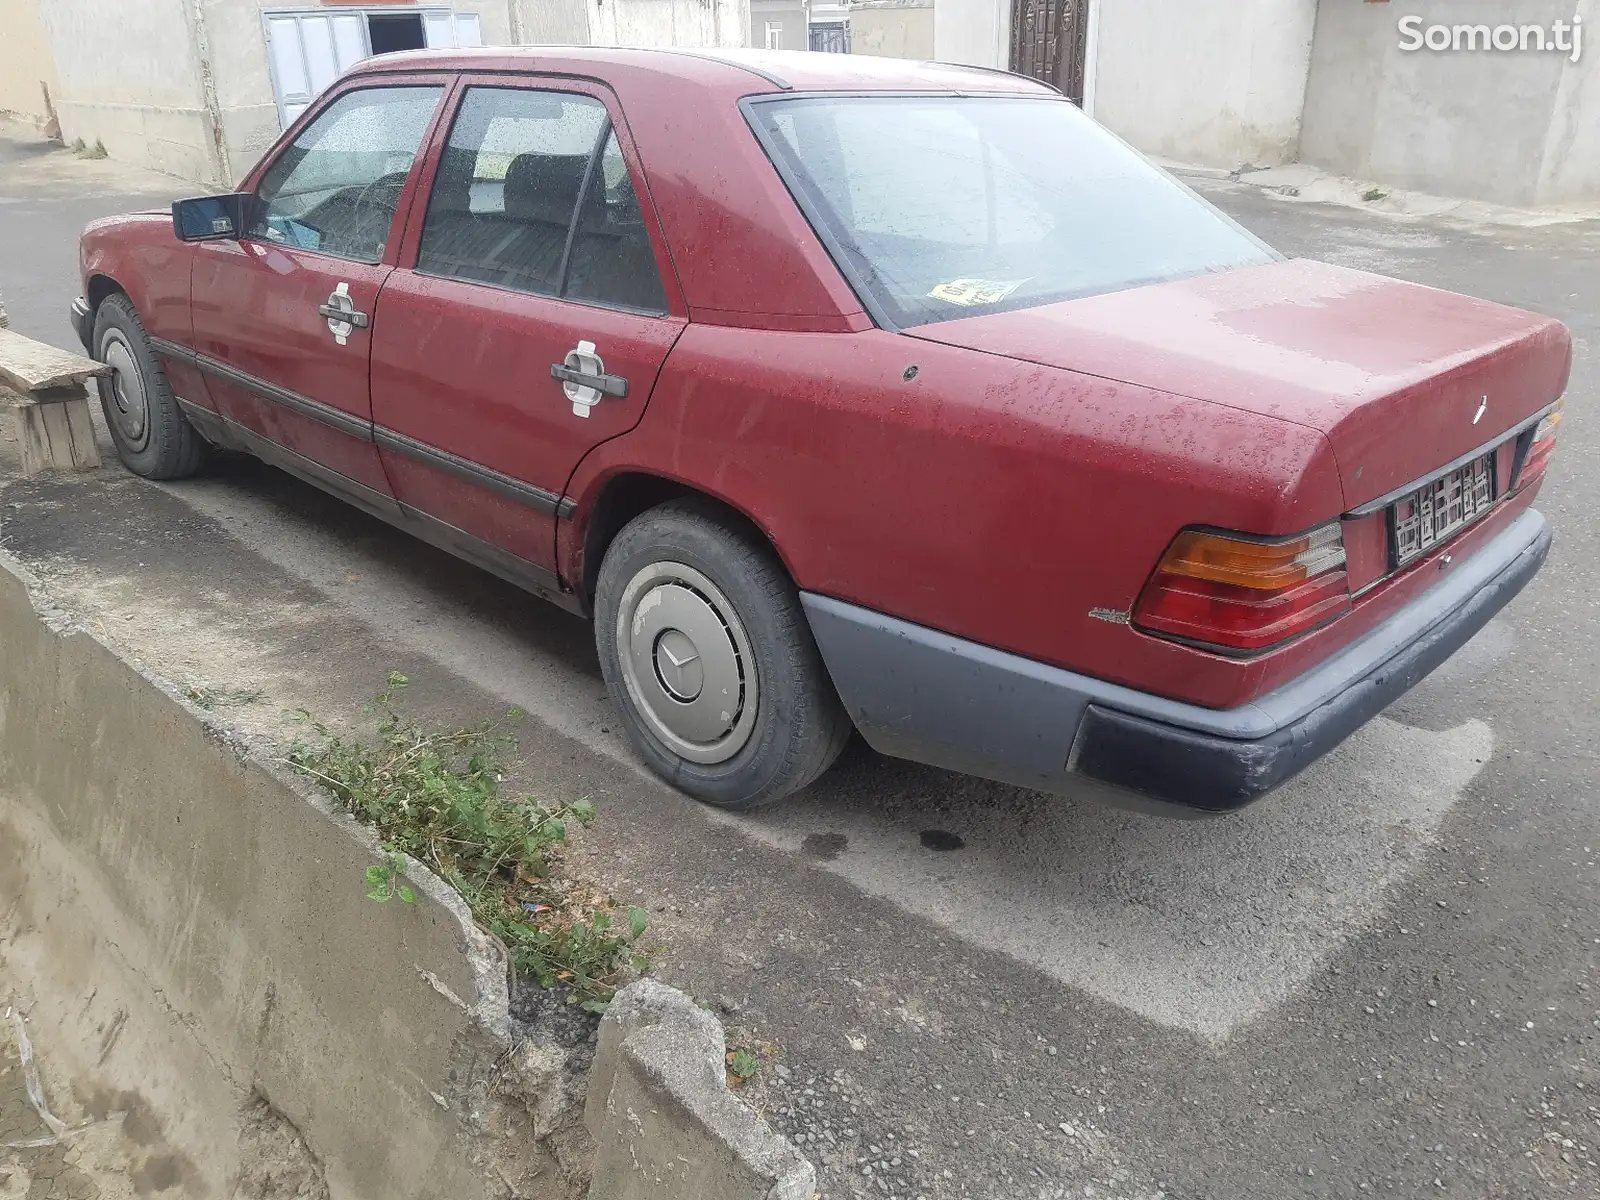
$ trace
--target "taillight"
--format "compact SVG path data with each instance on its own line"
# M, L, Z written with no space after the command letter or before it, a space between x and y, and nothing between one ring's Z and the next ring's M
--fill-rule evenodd
M1554 449L1562 417L1563 400L1538 423L1518 481L1519 487L1535 481L1545 472Z
M1292 539L1267 541L1193 530L1181 532L1168 548L1135 605L1132 622L1138 629L1225 650L1255 652L1284 642L1350 610L1351 602L1340 523L1334 522Z

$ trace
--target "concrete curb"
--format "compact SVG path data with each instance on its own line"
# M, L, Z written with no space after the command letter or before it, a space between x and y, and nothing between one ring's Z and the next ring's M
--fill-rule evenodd
M254 1161L242 1128L263 1118L304 1151L303 1169L331 1200L465 1200L662 1198L810 1200L813 1169L725 1087L722 1026L683 994L649 980L623 990L601 1028L593 1080L585 1080L589 1048L512 1021L508 954L475 923L462 897L419 863L407 863L417 903L377 905L364 897L363 871L383 858L376 836L281 761L277 746L249 744L56 603L38 577L0 551L0 976L29 994L34 1041L49 1050L56 1073L172 1115L171 1145L202 1165L190 1183L205 1194L232 1194L241 1179L282 1169L280 1163ZM586 1122L586 1097L608 1150L598 1156ZM699 1182L678 1191L670 1173Z
M725 1039L721 1023L679 991L646 979L621 990L602 1021L584 1119L597 1147L590 1200L812 1200L817 1188L815 1170L789 1143L777 1135L726 1086Z

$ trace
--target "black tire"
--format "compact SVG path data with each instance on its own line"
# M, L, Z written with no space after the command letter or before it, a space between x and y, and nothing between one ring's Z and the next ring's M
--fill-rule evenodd
M113 366L113 375L98 381L102 408L121 461L134 473L150 479L167 480L192 476L204 465L210 447L179 408L135 308L126 295L117 292L101 302L95 316L93 342L96 358Z
M612 540L599 571L594 608L597 649L607 686L634 748L659 776L695 798L726 810L746 810L770 803L808 785L835 763L853 729L829 679L792 581L775 554L713 504L692 499L668 502L635 518ZM730 729L722 738L697 743L667 727L666 720L693 721L692 713ZM725 707L727 666L733 663L741 700ZM696 604L722 622L724 646ZM673 637L694 648L666 657ZM688 702L676 705L674 687L681 686ZM673 625L672 611L690 619ZM702 683L682 682L689 671ZM688 639L698 630L703 645ZM694 761L709 754L720 761ZM618 622L627 614L628 631ZM754 697L748 716L744 702Z

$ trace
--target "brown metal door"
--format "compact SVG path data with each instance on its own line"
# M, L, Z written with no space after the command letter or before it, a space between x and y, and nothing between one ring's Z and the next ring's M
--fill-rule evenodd
M1081 106L1084 96L1089 0L1013 0L1010 51L1010 70L1037 78L1058 88L1071 100Z

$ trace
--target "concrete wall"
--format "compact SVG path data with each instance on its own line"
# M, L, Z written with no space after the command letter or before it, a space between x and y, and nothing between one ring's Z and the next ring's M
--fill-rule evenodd
M301 1135L337 1200L499 1196L495 1168L515 1179L558 1181L564 1173L528 1121L537 1095L499 1106L486 1088L509 1044L504 952L472 926L458 897L430 877L417 877L419 903L378 905L364 898L363 871L377 859L374 840L309 790L231 747L223 735L87 632L75 630L10 560L0 556L0 977L29 991L31 1030L42 1060L73 1084L54 1091L102 1119L114 1102L167 1114L162 1138L192 1177L188 1195L233 1195L230 1180L247 1167L233 1130L261 1096ZM474 1118L516 1138L478 1138ZM581 1132L581 1081L567 1124ZM518 1194L577 1195L574 1187ZM542 1089L559 1094L546 1071Z
M510 11L513 26L509 40L512 44L535 45L584 45L589 43L587 0L512 0Z
M103 142L111 157L193 180L215 180L221 170L216 128L202 90L193 14L187 0L141 0L112 8L100 0L49 0L41 10L59 81L57 109L65 141Z
M52 100L59 91L54 65L40 11L40 0L0 0L0 113L45 129L52 115L46 100L46 88Z
M595 45L635 46L740 47L747 45L748 9L744 0L588 0L589 41Z
M1300 156L1306 161L1341 173L1431 192L1519 205L1547 205L1600 199L1600 1L1579 0L1418 0L1402 5L1348 3L1343 0L1321 0L1304 112ZM1578 64L1559 51L1501 52L1481 49L1401 50L1400 18L1419 15L1424 25L1547 25L1556 18L1584 17L1586 46Z
M60 77L58 107L65 139L103 140L111 157L214 186L231 186L249 169L279 133L262 18L263 11L315 7L295 0L130 0L111 9L101 0L51 0L42 8L50 50ZM440 0L427 6L478 13L484 44L512 43L511 0ZM520 0L530 31L571 32L570 19L583 0Z
M933 0L866 0L851 7L852 53L925 61L935 59L935 30L936 8Z
M808 21L806 8L802 0L749 0L749 18L746 44L751 47L766 48L766 25L770 22L781 26L781 38L774 48L785 50L808 50Z
M1143 151L1190 163L1232 168L1248 164L1265 166L1294 161L1317 10L1316 0L1100 0L1096 28L1093 116ZM1350 10L1379 8L1352 0L1339 0Z
M934 6L934 57L940 61L1003 68L1008 66L1009 44L1010 0L937 0Z

